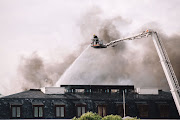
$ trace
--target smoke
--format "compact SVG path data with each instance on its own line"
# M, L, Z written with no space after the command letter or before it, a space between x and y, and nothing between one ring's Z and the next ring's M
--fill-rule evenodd
M151 37L138 40L121 42L112 48L100 49L89 48L89 50L77 61L73 65L59 81L60 84L103 84L134 85L137 87L147 87L163 89L167 89L169 88L156 51ZM97 34L100 39L104 40L105 43L109 42L112 40L118 39L125 36L122 36L123 31L131 25L131 22L122 18L121 16L114 16L110 18L103 18L103 13L98 7L94 7L88 12L83 16L80 22L80 26L82 34L85 40L91 38L93 33ZM180 80L180 61L179 63L180 53L179 42L180 36L178 35L168 36L160 32L160 28L158 24L154 22L152 22L140 27L136 33L140 33L148 28L158 31L160 37L163 41L177 76ZM130 33L129 36L133 35L133 33Z
M178 79L180 79L179 64L179 35L168 36L161 33L163 27L163 32L168 34L177 33L179 30L179 18L176 14L179 9L176 2L159 2L155 1L147 2L136 1L132 3L119 1L109 2L81 2L83 1L69 2L59 1L57 2L43 2L43 4L38 4L35 2L31 4L24 2L3 2L3 6L1 12L2 19L0 19L1 27L1 48L0 52L1 56L1 73L0 75L2 80L0 92L5 95L31 88L38 88L53 85L60 77L61 83L68 84L129 84L138 85L144 87L153 87L168 88L168 86L154 46L150 37L144 39L132 41L125 41L118 44L113 48L101 49L97 49L89 48L83 56L69 69L67 69L85 47L90 44L92 35L95 34L106 43L112 40L129 36L143 31L150 28L158 31L160 37L163 41ZM51 55L47 54L58 47L58 49L53 52L53 56L55 56L55 60L52 60ZM24 56L18 61L19 55L22 55L22 51ZM18 73L16 77L16 68L18 63L18 69ZM62 79L61 77L65 71L66 75ZM150 21L154 21L148 24L144 24ZM50 58L51 60L47 61L46 58ZM33 51L37 51L37 53L32 53ZM68 54L65 58L64 56Z
M53 86L66 69L74 60L76 56L73 54L69 54L67 57L63 58L63 62L53 62L47 63L43 58L39 56L37 52L33 52L29 57L22 57L20 61L20 63L18 69L19 82L21 83L20 86L22 90L26 90L32 88L40 88L46 86Z
M179 39L180 41L180 35L174 35L170 37L164 35L162 38L162 39L166 41L165 44L165 46L167 50L167 52L170 58L170 60L174 69L176 75L179 81L180 84L180 51L179 53L180 49L180 44Z
M127 20L120 16L112 16L107 18L103 17L104 13L98 7L94 7L85 14L81 16L83 17L79 20L79 25L83 39L82 43L78 50L74 52L61 60L64 62L57 62L53 61L49 62L46 62L43 57L40 57L37 52L32 53L29 57L22 57L19 64L18 71L18 79L19 83L22 83L20 87L24 90L32 88L40 88L46 86L52 86L58 81L58 87L60 83L61 84L103 84L134 85L137 87L151 87L163 89L168 89L168 85L163 71L156 51L152 41L151 37L138 40L121 42L113 47L108 48L104 49L99 49L89 48L71 67L71 69L67 69L74 61L80 53L84 47L90 44L90 40L93 34L97 34L100 39L104 41L104 43L110 42L110 41L124 37L123 33L131 24L130 20ZM180 78L180 53L179 42L180 36L178 35L168 36L160 32L160 27L156 22L152 22L141 27L135 32L138 33L149 28L151 28L158 31L160 37L164 43L177 77ZM133 35L133 33L129 32L129 36Z

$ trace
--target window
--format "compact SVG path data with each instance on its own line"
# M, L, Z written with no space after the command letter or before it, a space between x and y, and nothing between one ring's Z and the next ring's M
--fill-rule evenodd
M19 105L12 105L11 108L11 114L12 118L20 118L21 116L21 106Z
M117 107L117 114L121 116L122 117L124 117L124 111L123 104L118 104ZM129 105L125 104L125 115L129 114L128 113L128 106Z
M162 118L168 118L169 116L169 105L167 104L159 104L158 106L161 119Z
M76 89L75 92L78 92L83 93L84 91L84 89Z
M56 105L55 108L55 113L57 118L61 118L65 117L65 105Z
M148 104L138 104L137 107L138 107L139 117L145 118L148 117L148 112L149 112L148 108Z
M37 118L42 118L43 116L43 107L44 109L43 105L34 105L34 117Z
M77 117L79 117L83 114L86 113L86 105L76 105L77 109Z
M111 93L118 93L119 91L119 89L111 89Z
M106 112L107 114L106 109L106 105L98 105L98 114L103 117L104 116L106 116Z

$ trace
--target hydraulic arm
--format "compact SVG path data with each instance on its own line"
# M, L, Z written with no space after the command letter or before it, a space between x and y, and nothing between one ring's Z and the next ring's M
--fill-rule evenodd
M105 47L112 46L117 43L121 41L130 40L140 39L146 37L148 37L150 35L152 36L155 47L157 51L158 55L160 59L161 64L163 69L169 85L170 89L171 92L179 114L180 116L180 87L177 79L172 66L170 62L169 58L167 54L164 46L162 42L159 38L157 32L153 31L152 31L146 30L148 31L145 31L137 35L130 37L119 39L112 41L104 45Z
M162 43L162 42L159 38L157 34L157 32L153 32L153 31L151 32L153 40L155 46L160 59L161 64L163 69L169 85L170 89L171 92L179 114L180 116L180 87L177 79L172 66L170 62L169 58L166 52L165 48Z

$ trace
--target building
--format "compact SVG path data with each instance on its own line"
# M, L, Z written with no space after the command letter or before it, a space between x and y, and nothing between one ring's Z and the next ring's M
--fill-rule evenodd
M127 116L137 117L143 119L180 119L180 117L176 108L174 101L170 92L166 92L161 90L153 89L134 89L134 86L129 86L107 85L61 85L61 87L53 87L45 88L44 91L39 89L30 89L30 90L0 98L0 119L70 119L75 116L79 117L84 113L88 111L95 112L102 116L110 115L111 114L124 116L124 110L126 115ZM125 102L125 111L123 108L123 92L124 90Z

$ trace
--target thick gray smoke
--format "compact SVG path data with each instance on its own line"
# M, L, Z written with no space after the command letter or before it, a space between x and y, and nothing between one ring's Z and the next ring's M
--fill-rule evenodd
M122 42L112 48L102 49L97 49L89 48L81 57L78 61L71 66L71 69L68 69L59 81L57 85L62 84L118 84L120 85L125 84L127 85L132 84L138 87L152 87L157 88L168 89L168 85L163 71L156 51L151 37L146 38L138 40ZM131 24L120 16L113 17L109 19L104 19L101 17L102 11L97 8L93 8L90 12L83 16L81 23L81 30L85 40L89 40L92 36L93 33L98 34L99 38L103 40L107 43L108 42L122 37L121 32L123 29L122 25L127 26ZM180 53L179 42L180 36L176 35L172 36L168 36L163 34L159 32L159 37L163 40L173 66L177 76L180 80ZM144 25L157 31L160 31L154 23L150 23L149 25ZM142 28L136 32L139 33L143 31L141 30L146 30L146 27L142 27ZM133 36L133 33L129 34Z
M125 85L129 84L134 85L138 87L153 87L167 89L168 85L157 54L151 38L151 37L139 40L122 42L118 44L114 47L103 49L96 49L90 48L74 63L73 62L76 58L78 54L71 54L60 63L56 62L49 63L45 63L43 58L39 56L35 53L28 57L22 58L18 69L21 83L23 80L23 89L36 88L47 86L51 86L55 84L60 77L60 79L56 85L63 84L114 84ZM104 40L105 43L109 42L112 40L118 39L122 37L122 31L132 24L129 21L124 19L120 16L115 16L107 19L102 17L103 12L98 8L94 6L87 14L83 15L79 23L83 39L82 46L79 48L81 49L92 42L90 40L93 34L97 34L100 39ZM180 79L180 41L179 43L180 36L178 35L169 36L159 33L160 37L163 41L173 66L178 79ZM147 28L149 28L149 26L157 31L160 31L154 23L151 23L140 28L137 33L141 32ZM133 33L129 33L129 36L133 35ZM70 69L66 69L70 67L71 65ZM61 77L62 73L64 75Z
M169 56L172 64L174 68L174 70L179 81L180 84L180 35L174 35L170 37L169 37L165 35L163 36L162 37L162 38L165 42L166 40L165 45L166 49Z
M35 51L33 54L28 57L22 57L18 68L19 81L22 83L23 81L22 89L24 90L32 88L40 88L46 86L53 86L66 69L74 60L75 59L75 55L70 54L65 58L63 58L63 62L57 62L45 63L43 58L39 56Z

